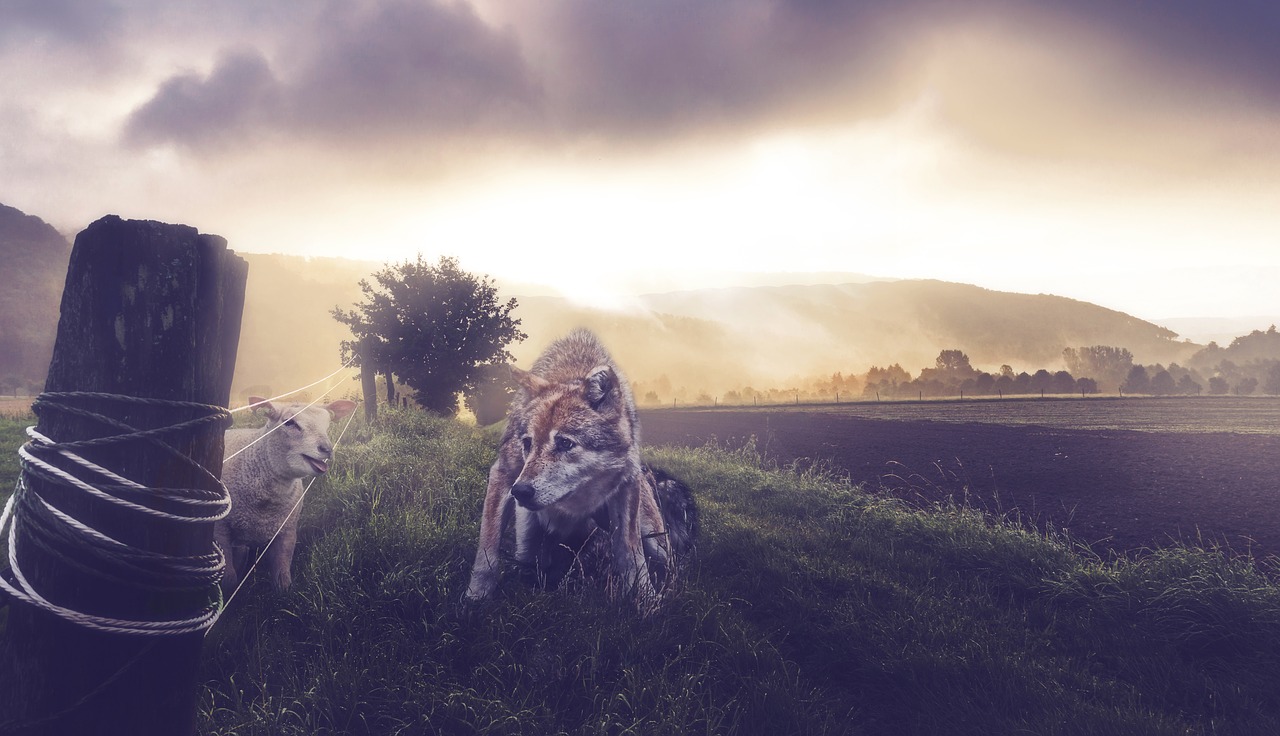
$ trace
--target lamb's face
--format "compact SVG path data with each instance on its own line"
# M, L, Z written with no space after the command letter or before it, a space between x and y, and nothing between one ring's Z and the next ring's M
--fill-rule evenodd
M323 406L308 406L302 403L286 404L266 403L262 405L268 416L270 434L267 438L278 467L291 476L298 478L326 474L333 456L333 445L328 434L331 420L345 416L355 409L355 402L342 400Z
M334 451L328 433L331 417L327 410L316 407L305 408L305 404L288 404L280 406L280 416L274 419L278 426L272 434L276 441L275 446L280 452L291 476L302 477L326 474Z

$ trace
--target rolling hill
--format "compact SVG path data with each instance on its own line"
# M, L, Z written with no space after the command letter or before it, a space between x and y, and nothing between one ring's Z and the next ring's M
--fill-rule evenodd
M3 265L4 278L0 283L0 381L6 382L5 389L38 390L42 387L52 353L60 300L71 247L67 239L55 229L39 218L0 203L0 261Z
M766 285L771 279L756 277L750 286L683 290L637 296L623 308L608 309L580 304L521 285L501 290L520 302L516 312L529 339L511 349L519 364L527 366L549 341L576 325L598 332L634 382L661 382L714 395L737 387L782 388L811 377L863 373L871 366L897 363L913 374L931 365L941 349L963 349L977 368L995 370L1007 362L1017 371L1061 368L1063 348L1100 344L1127 347L1141 363L1184 361L1201 346L1179 340L1173 331L1113 310L1058 296L1009 293L941 281L875 280L834 273L832 279L859 279L849 283L817 283L817 274L775 275L775 281L794 277L796 285ZM360 299L359 281L381 265L365 261L238 252L251 264L233 397L241 398L248 393L279 393L311 382L339 368L339 342L350 335L328 315L333 306L348 307ZM52 344L58 300L70 246L65 238L39 220L0 206L0 254L11 277L0 290L0 341L4 370L42 379Z

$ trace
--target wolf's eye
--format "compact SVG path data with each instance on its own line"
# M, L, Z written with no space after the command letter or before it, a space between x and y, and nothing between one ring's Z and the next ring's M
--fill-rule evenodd
M532 441L531 437L526 436L521 439L523 451L526 453L530 452L532 447Z
M562 452L567 452L575 447L576 443L572 440L562 435L556 437L555 444L556 450Z

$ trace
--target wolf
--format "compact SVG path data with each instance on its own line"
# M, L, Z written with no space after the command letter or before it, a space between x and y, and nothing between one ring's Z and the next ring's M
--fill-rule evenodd
M474 602L490 597L498 583L499 546L505 527L515 522L515 560L528 568L549 562L548 549L582 550L588 540L607 540L605 553L615 589L634 593L637 606L646 613L654 610L674 580L680 558L693 552L698 526L697 507L685 484L641 463L639 422L629 383L596 337L587 330L576 330L551 344L527 371L511 369L518 387L488 480L477 551L465 597Z

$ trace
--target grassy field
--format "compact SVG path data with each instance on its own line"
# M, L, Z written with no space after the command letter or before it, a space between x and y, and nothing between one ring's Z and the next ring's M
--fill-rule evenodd
M640 618L588 584L545 594L507 575L499 599L478 609L461 605L487 469L493 457L494 435L415 412L390 413L376 432L356 424L341 445L333 472L307 499L292 592L275 595L265 579L253 578L206 639L200 726L202 734L595 734L599 733L922 734L1280 734L1280 587L1255 565L1196 549L1176 548L1138 559L1102 560L1071 546L955 506L913 511L822 473L767 467L753 449L652 450L646 458L683 478L694 488L703 512L703 538L682 590L657 617Z

